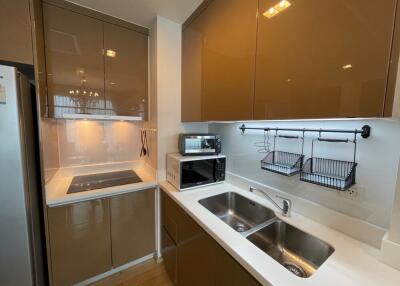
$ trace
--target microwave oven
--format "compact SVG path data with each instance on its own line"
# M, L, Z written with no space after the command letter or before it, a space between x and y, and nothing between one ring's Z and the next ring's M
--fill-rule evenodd
M223 155L201 156L183 156L178 153L167 154L167 180L180 191L186 190L201 186L219 183L225 180L226 157Z

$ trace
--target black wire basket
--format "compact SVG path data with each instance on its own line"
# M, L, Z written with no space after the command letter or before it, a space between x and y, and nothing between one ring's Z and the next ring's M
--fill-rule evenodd
M267 154L264 159L261 160L261 168L265 170L280 174L287 176L292 176L300 172L302 168L303 164L304 157L303 153L304 147L304 137L283 135L274 135L274 150L268 153ZM302 141L302 153L300 154L281 151L275 151L276 141L276 137L291 139L298 139Z
M354 158L353 162L314 157L313 156L313 147L312 150L312 157L307 160L304 165L300 174L300 180L306 182L339 190L341 191L345 191L355 184L356 170L357 164L355 161L355 154L356 146L354 149ZM355 141L335 139L326 139L318 138L317 141L336 142L352 142L356 145Z
M299 173L303 165L304 155L294 153L279 151L270 151L266 156L261 162L261 168L265 170L281 174L287 176L291 176Z

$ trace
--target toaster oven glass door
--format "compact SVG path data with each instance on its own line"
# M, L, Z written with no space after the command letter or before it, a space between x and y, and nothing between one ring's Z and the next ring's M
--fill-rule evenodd
M189 154L192 153L192 154L201 153L215 153L215 148L216 140L214 136L195 136L191 137L187 137L185 140L185 152Z

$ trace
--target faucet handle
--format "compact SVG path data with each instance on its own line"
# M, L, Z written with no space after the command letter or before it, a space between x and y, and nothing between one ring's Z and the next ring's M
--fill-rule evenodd
M291 216L291 212L292 202L290 199L282 197L283 196L276 195L276 197L283 200L283 215L287 217L289 217Z

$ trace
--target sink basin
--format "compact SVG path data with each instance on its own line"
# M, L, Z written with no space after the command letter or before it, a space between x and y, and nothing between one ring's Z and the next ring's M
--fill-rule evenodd
M300 230L280 220L277 219L269 225L255 232L246 238L282 265L292 273L300 277L306 278L311 276L326 260L334 251L333 247L323 241Z
M275 218L274 212L270 209L265 207L234 192L228 192L200 200L199 203L202 205L238 232L243 233L254 227L274 218Z

